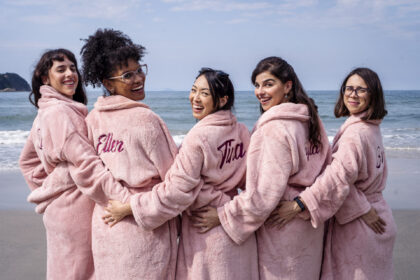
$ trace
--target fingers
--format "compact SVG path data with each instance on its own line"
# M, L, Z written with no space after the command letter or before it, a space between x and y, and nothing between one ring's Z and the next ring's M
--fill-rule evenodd
M114 220L113 220L109 226L112 227L120 221L116 219Z
M206 216L203 214L207 213L202 211L201 212L193 211L191 212L192 216L189 218L203 218Z
M284 219L278 223L276 228L279 230L280 229L286 225L288 221L285 219Z
M283 218L277 215L273 216L269 217L269 218L266 222L266 224L270 227L276 226L277 225L281 223L282 220L283 222Z
M381 234L385 233L385 226L381 223L378 221L374 221L376 222L368 223L366 224L377 234Z
M204 226L202 227L197 231L201 234L202 234L207 232L212 229L212 227L208 227Z
M385 227L382 223L382 222L378 220L375 224L375 226L377 230L377 231L379 234L383 234L385 231Z
M102 220L103 218L104 220L113 216L110 214L104 214L106 215L102 216Z
M381 225L386 226L386 223L380 216L378 220Z
M192 216L190 217L189 217L192 222L195 223L199 223L197 222L204 223L207 221L204 217L196 216Z
M104 223L108 225L114 221L114 218L111 216L107 216L109 217L103 217Z
M202 207L191 212L195 213L199 213L208 212L212 208L214 207L209 206L206 206Z

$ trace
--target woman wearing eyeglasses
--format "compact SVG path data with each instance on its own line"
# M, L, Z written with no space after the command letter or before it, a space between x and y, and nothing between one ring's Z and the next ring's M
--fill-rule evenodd
M137 101L143 100L145 96L144 89L147 71L147 66L139 63L144 55L144 47L133 43L129 37L118 31L110 29L99 29L87 39L81 50L84 80L87 84L104 87L104 96L98 98L93 109L86 118L89 138L105 165L112 173L132 194L150 192L153 186L163 180L177 152L177 148L164 122L146 104ZM137 225L135 220L130 216L110 229L101 219L106 213L104 207L96 205L93 212L92 225L92 247L96 279L174 279L177 249L177 225L175 219L170 219L151 231L147 231Z
M137 194L132 197L130 204L123 205L113 201L112 206L107 209L112 213L108 216L118 220L125 215L133 214L139 225L146 229L154 229L182 212L182 228L179 244L176 279L245 279L259 279L256 242L254 234L241 245L235 244L220 226L204 234L200 234L193 226L191 218L191 212L205 206L219 207L230 201L237 193L237 187L243 187L249 141L250 137L247 127L237 121L231 110L234 104L234 88L227 73L203 67L197 76L191 89L189 98L191 105L193 117L200 121L189 131L184 140L174 163L165 177L165 181L153 188L151 192Z
M314 227L322 226L323 222L334 215L329 224L325 247L321 279L394 279L392 255L396 234L396 227L391 210L382 196L386 183L387 173L387 167L380 129L380 123L387 113L381 83L376 73L368 68L357 68L350 72L342 83L340 94L334 112L336 117L349 116L335 137L333 143L333 160L312 186L301 193L299 202L309 211L312 223ZM283 202L270 219L271 224L283 226L297 215L302 210L296 202Z

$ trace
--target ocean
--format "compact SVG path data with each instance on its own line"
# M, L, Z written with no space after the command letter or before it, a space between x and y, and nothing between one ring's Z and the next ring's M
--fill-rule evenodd
M388 113L381 126L387 157L410 158L420 159L420 91L386 91L385 96ZM0 170L18 170L18 158L31 128L34 119L36 115L36 109L28 100L28 92L0 92ZM188 98L189 92L185 91L146 91L146 98L142 101L150 106L152 110L162 117L166 123L176 143L180 144L186 134L196 122L192 115ZM308 93L315 101L330 140L330 142L346 118L335 119L333 112L334 106L337 97L337 91L308 91ZM258 103L252 91L237 91L235 97L235 105L234 112L240 122L245 123L250 131L260 115ZM102 95L102 91L88 91L88 108L91 109L98 96Z

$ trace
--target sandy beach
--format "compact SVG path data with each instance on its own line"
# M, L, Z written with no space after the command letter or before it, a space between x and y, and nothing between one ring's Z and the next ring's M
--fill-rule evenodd
M46 267L46 245L45 232L42 221L42 216L37 214L33 210L34 206L25 201L29 191L19 171L15 170L12 171L0 171L0 280L19 279L45 279ZM420 275L420 222L420 207L417 201L420 191L418 184L420 159L393 158L388 160L389 164L389 176L388 185L384 195L393 210L398 229L398 233L394 251L395 279L418 279Z

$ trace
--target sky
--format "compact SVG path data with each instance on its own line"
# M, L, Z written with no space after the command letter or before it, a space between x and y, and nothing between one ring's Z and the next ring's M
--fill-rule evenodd
M45 50L62 47L71 50L80 58L79 53L85 39L99 28L112 28L124 32L136 43L146 47L147 53L142 62L148 64L149 72L146 82L146 90L189 90L200 67L210 67L223 70L229 74L237 90L252 90L251 73L258 62L268 56L280 56L292 65L306 90L337 90L346 74L356 67L368 67L377 72L386 90L420 90L420 0L317 0L285 0L275 1L217 0L213 1L199 0L127 0L123 1L109 0L70 1L56 0L0 0L0 73L11 72L19 74L29 82L35 64Z

